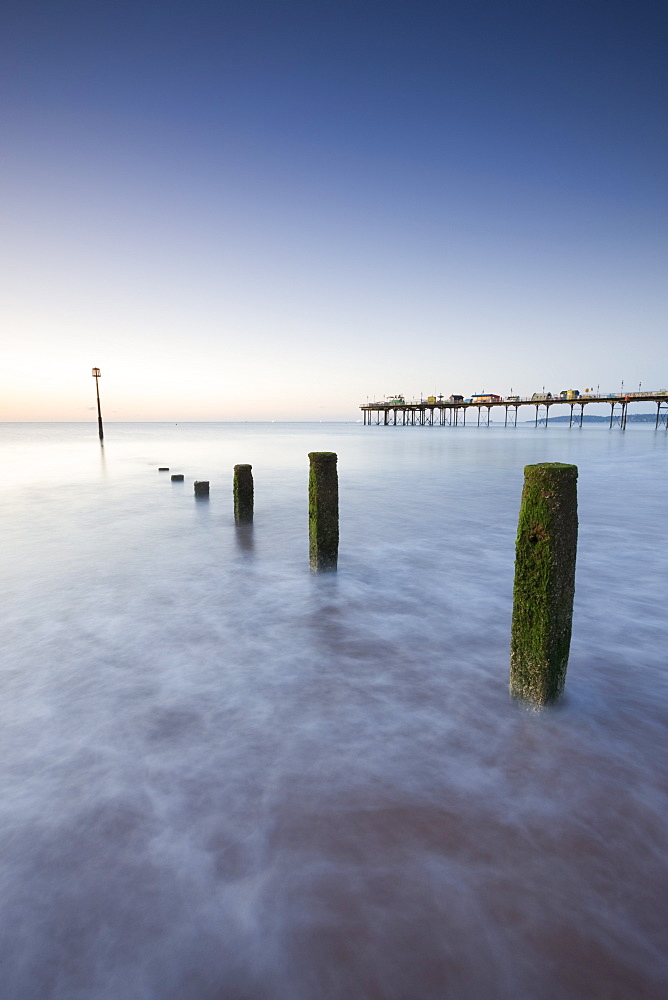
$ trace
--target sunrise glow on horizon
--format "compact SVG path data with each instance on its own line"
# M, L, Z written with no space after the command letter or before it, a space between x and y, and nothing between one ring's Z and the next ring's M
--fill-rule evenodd
M2 352L0 421L88 420L95 402L91 366L100 366L105 420L355 420L366 398L493 391L504 394L578 386L666 388L668 373L665 325L665 14L656 4L433 3L175 2L126 4L37 1L5 6L2 30L4 111Z

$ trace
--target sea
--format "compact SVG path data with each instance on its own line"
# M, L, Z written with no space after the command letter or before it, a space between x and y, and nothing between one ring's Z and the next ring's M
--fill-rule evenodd
M0 586L0 993L3 1000L661 1000L668 992L668 771L666 764L668 709L668 432L651 426L386 427L351 423L107 423L102 446L94 423L0 424L0 499L3 539ZM572 644L564 697L555 708L530 712L509 699L508 684L515 534L525 465L547 460L578 465L579 538ZM337 573L313 574L308 560L308 452L336 451L340 486L340 549ZM252 463L255 489L254 525L234 526L232 475L235 463ZM209 498L195 497L195 480L210 481Z

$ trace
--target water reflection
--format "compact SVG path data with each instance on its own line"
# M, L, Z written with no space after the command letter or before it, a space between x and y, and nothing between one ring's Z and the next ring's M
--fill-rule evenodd
M250 553L254 551L255 544L254 540L253 523L248 523L244 524L235 524L235 539L238 548L242 551Z

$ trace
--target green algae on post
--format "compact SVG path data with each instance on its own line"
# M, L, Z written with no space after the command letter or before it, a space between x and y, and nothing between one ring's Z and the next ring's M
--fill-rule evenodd
M235 520L237 524L252 522L253 518L254 489L253 485L252 466L248 464L238 464L234 466L233 488Z
M309 454L310 465L309 484L309 550L311 571L332 571L337 570L339 536L337 454L330 452L314 452Z
M559 698L564 688L571 636L577 539L577 466L559 463L543 463L526 466L517 536L511 645L510 692L513 697L537 706L551 704Z

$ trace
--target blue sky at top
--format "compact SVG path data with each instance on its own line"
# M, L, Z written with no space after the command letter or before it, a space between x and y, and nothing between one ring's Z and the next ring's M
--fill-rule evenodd
M355 419L358 402L396 392L529 392L542 388L668 384L665 314L666 7L657 3L343 3L6 2L2 27L4 273L2 419L88 419L91 365L100 365L110 419Z

